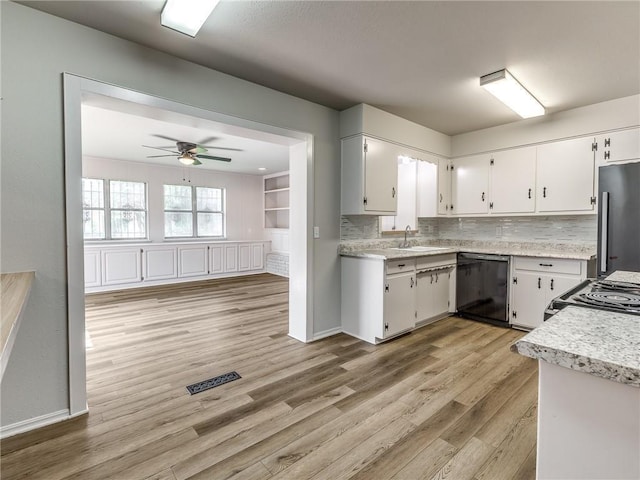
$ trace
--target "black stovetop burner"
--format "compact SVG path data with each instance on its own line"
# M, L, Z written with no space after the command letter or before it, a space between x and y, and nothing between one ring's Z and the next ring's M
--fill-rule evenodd
M583 282L578 286L553 300L545 313L545 318L568 305L574 305L636 315L640 315L640 284L625 282L619 282L607 280L595 280L591 279Z

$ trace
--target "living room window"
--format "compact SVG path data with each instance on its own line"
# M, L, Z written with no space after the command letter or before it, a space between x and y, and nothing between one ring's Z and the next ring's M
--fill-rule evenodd
M109 240L142 239L147 238L147 212L146 183L140 182L82 178L84 240Z
M219 188L177 185L164 185L164 198L165 238L206 237L224 237L224 190Z

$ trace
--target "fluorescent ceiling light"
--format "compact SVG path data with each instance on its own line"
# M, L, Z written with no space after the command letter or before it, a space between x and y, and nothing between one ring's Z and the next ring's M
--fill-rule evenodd
M219 0L167 0L163 8L161 15L161 24L167 27L178 31L193 37L195 37L205 21L219 2Z
M523 118L529 118L546 114L542 104L532 95L505 69L480 77L480 85Z

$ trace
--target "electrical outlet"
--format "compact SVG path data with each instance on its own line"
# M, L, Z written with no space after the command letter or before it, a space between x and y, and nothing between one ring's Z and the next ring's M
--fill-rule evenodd
M314 226L313 229L313 237L316 239L320 238L320 230L318 226Z

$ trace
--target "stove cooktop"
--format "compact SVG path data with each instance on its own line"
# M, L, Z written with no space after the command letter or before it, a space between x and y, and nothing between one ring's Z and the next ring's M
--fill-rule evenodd
M629 314L640 315L640 284L602 280L595 280L591 279L583 282L573 289L560 296L553 300L547 309L546 316L556 313L561 309L569 305L575 305Z

